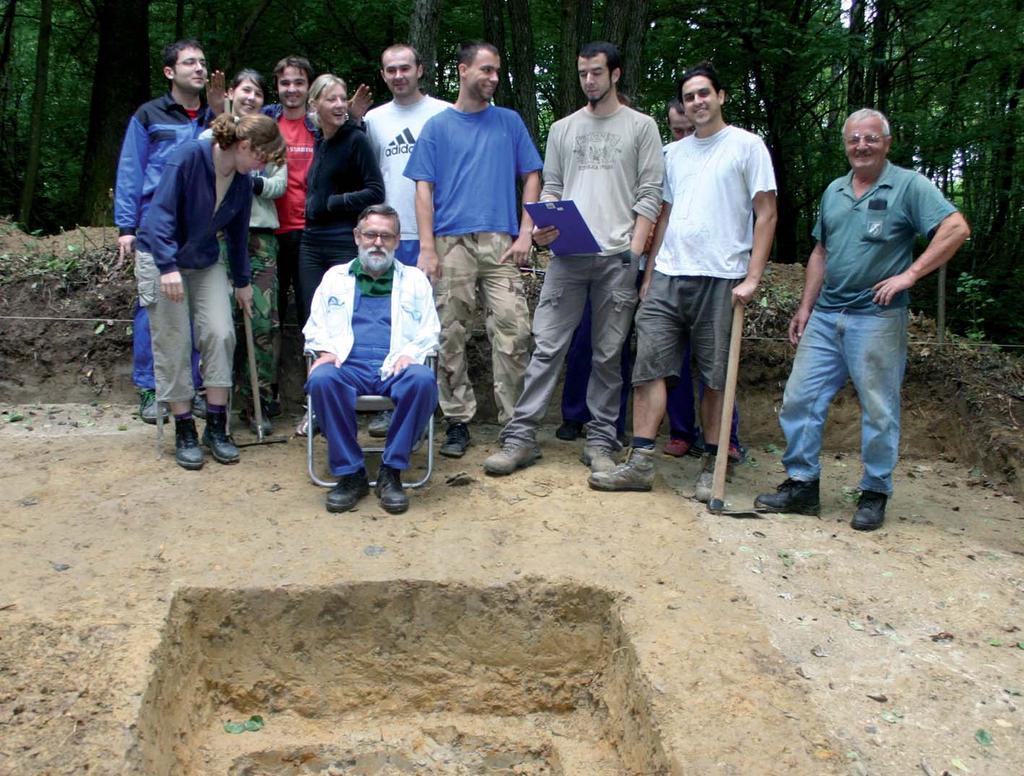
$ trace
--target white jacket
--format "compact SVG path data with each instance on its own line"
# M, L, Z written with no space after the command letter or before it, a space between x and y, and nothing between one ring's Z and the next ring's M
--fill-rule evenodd
M425 274L420 270L395 261L391 301L391 319L390 350L380 370L381 378L386 379L393 373L396 360L402 356L408 356L418 363L425 363L427 355L438 350L440 325L434 302L432 288ZM355 303L356 277L350 273L351 262L328 269L314 295L308 320L303 330L305 337L305 351L314 355L323 352L332 353L343 361L348 358L354 343L352 321Z

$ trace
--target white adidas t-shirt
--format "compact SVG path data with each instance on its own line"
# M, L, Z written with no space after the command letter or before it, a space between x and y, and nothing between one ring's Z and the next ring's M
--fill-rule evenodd
M655 270L667 275L707 276L723 278L743 278L747 273L753 238L753 197L759 192L775 192L776 184L771 159L765 144L758 136L734 126L728 126L708 138L687 137L666 147L666 171L663 198L672 208L662 244L656 258Z
M403 176L407 162L422 129L428 119L449 107L448 103L429 96L425 96L411 106L401 106L392 101L370 111L364 117L367 133L381 168L385 187L386 202L398 211L401 223L401 240L418 240L414 205L415 182Z

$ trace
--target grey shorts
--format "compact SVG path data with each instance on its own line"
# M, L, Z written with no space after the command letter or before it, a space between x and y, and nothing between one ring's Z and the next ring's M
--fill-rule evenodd
M732 290L740 280L699 276L671 276L655 271L647 296L640 304L636 315L637 355L632 377L633 386L664 378L671 386L677 382L681 363L690 345L699 377L704 385L713 390L724 390L732 316Z

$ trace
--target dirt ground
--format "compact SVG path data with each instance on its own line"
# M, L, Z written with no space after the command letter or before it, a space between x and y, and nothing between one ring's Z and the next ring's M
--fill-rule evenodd
M154 430L134 418L128 364L131 279L112 260L112 235L88 229L36 241L0 223L0 660L0 774L443 774L924 774L1024 774L1024 523L1020 416L1024 377L1019 361L970 349L912 347L905 396L902 459L885 529L865 536L848 528L859 472L857 399L848 390L835 402L827 430L822 517L714 518L690 498L698 460L660 458L660 478L651 494L604 494L588 490L577 445L554 440L555 411L542 432L543 461L506 479L484 477L480 463L493 450L497 426L474 424L474 445L462 461L442 460L404 517L388 516L369 497L355 513L331 517L304 470L304 441L246 449L241 464L188 473L156 454ZM742 434L750 454L727 491L729 505L743 507L784 478L776 416L791 353L778 341L799 287L799 267L776 267L747 323L741 393ZM469 351L487 385L486 353L478 336ZM225 728L260 715L263 728L236 735ZM927 341L929 322L916 319L911 338ZM293 424L298 388L292 380L288 396Z
M4 405L1 541L4 571L0 587L0 774L125 773L170 602L177 590L196 588L287 590L412 579L481 588L537 582L586 585L615 595L624 632L639 664L633 701L649 705L667 771L696 774L1010 774L1024 771L1021 706L1024 689L1024 512L1016 498L983 481L972 467L938 458L905 458L885 529L865 536L847 526L858 460L840 451L827 456L822 519L786 516L750 521L713 516L689 499L697 459L659 461L661 479L651 494L602 494L588 490L576 446L543 434L544 460L504 480L484 477L479 464L493 448L494 426L474 427L476 444L460 462L441 459L430 485L415 494L407 516L389 517L370 498L348 516L330 516L323 510L323 492L307 482L301 441L246 450L242 464L190 473L155 455L153 429L134 420L129 404ZM730 487L728 501L739 506L782 477L777 447L756 447ZM263 709L264 731L220 737L218 747L258 747L295 726L286 712ZM438 712L418 730L465 724L456 713ZM400 739L397 721L379 729ZM516 729L514 718L489 730ZM503 650L502 638L480 650Z

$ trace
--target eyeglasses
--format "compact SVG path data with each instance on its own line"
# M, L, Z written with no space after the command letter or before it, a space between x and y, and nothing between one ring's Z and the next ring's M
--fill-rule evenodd
M361 237L371 244L376 243L378 239L385 244L395 242L399 236L397 234L389 232L384 232L364 231L357 229Z
M863 135L856 133L845 137L846 145L855 146L859 145L862 141L871 146L877 145L884 139L883 136L875 134L869 134Z

